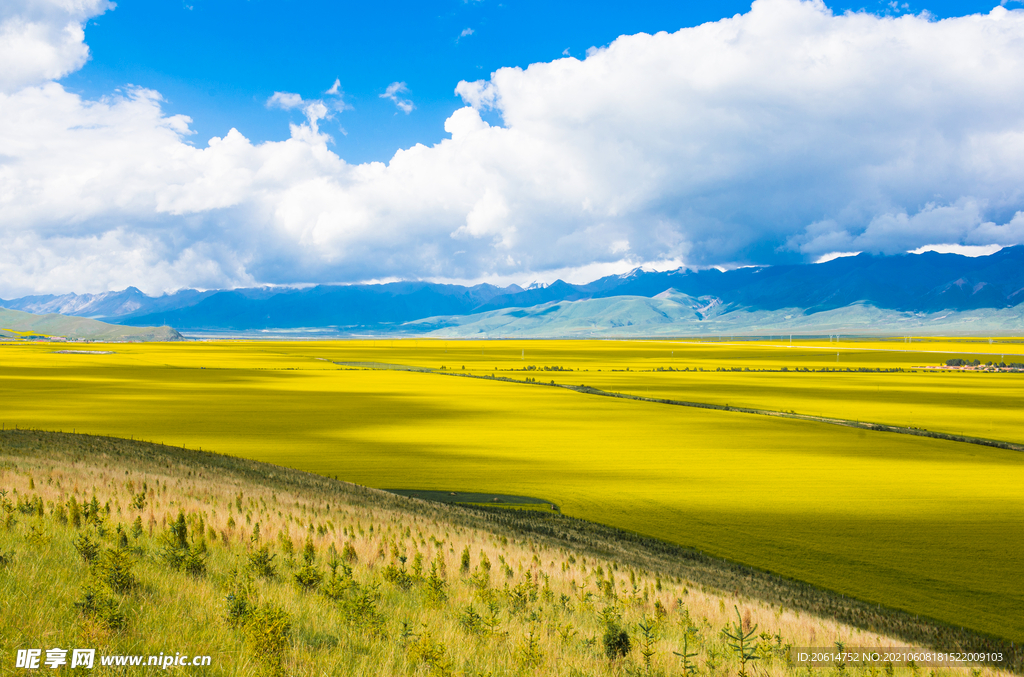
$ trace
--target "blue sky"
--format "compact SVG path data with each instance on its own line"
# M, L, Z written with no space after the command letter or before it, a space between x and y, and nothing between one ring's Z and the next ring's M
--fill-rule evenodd
M333 136L337 152L349 162L387 161L397 149L418 143L432 144L444 137L443 122L462 104L453 91L458 81L483 79L498 68L550 61L567 53L582 58L589 47L606 45L621 35L676 30L749 11L750 1L676 2L544 2L537 0L450 0L443 2L298 2L290 0L130 0L118 2L117 9L90 20L85 33L92 57L85 67L62 80L68 88L95 99L127 83L158 89L166 100L165 111L191 116L197 144L235 127L254 142L289 138L288 121L301 120L301 113L266 108L265 101L277 90L315 99L338 79L350 108L322 128ZM917 0L897 5L878 0L870 4L826 3L833 11L862 10L882 15L928 12L939 18L990 11L993 0ZM406 82L415 110L406 116L380 96L392 82Z
M34 293L98 292L134 286L154 294L181 289L413 279L504 284L563 279L579 283L642 266L660 269L812 262L860 251L892 255L931 248L978 253L1024 242L1024 14L1020 1L828 5L820 0L755 0L751 3L561 3L473 0L432 3L305 3L269 0L206 1L6 0L0 12L0 299Z

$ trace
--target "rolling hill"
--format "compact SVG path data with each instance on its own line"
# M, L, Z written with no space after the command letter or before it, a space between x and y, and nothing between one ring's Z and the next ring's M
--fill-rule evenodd
M63 338L110 341L169 341L182 339L181 335L171 327L139 327L115 325L87 318L69 316L53 313L38 315L20 311L0 308L0 335L10 338L29 336L59 337Z

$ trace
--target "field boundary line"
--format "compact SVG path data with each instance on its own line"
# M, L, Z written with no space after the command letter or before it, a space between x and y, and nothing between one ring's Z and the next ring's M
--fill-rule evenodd
M765 410L734 406L646 397L642 396L604 391L588 386L574 386L564 385L560 387L582 393L656 403L690 407L808 421L879 432L885 432L967 443L1016 451L1024 451L1024 446L1003 441L959 435L915 428L818 416L771 410Z
M586 385L552 384L540 382L523 381L503 376L487 376L458 373L449 373L433 370L428 373L446 376L468 378L533 386L553 387L560 388L583 394L670 405L806 421L879 432L884 432L931 438L997 448L1014 451L1024 452L1024 445L998 440L987 439L915 428L798 413L689 401L647 397L636 395L606 391Z

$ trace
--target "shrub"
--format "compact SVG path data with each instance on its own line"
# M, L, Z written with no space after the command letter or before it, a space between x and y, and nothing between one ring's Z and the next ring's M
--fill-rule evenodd
M107 549L102 555L95 559L94 566L94 573L97 579L101 581L113 591L121 593L128 592L136 586L137 582L132 572L133 564L126 549Z
M199 543L185 549L181 562L181 567L189 576L198 577L205 575L207 571L207 560L209 556L205 540L201 540Z
M470 585L476 589L478 593L481 593L489 588L490 584L489 571L479 566L470 578Z
M40 515L37 503L41 504L41 499L34 497L30 499L19 496L17 500L17 510L26 515Z
M303 549L303 556L304 566L293 575L298 585L305 591L315 590L320 584L323 579L323 574L316 568L315 563L316 556L314 547L311 539L307 538L306 542Z
M69 522L76 528L80 528L82 521L82 514L81 509L74 496L72 496L68 502Z
M231 627L243 627L253 611L253 606L250 601L253 593L252 585L246 574L235 569L231 572L229 581L231 589L225 599L227 606L227 615L226 620Z
M525 611L530 601L530 592L525 582L521 582L512 588L506 588L505 593L509 608L509 614L517 614Z
M187 521L183 512L179 512L178 518L169 526L168 530L161 538L162 549L159 556L175 571L183 570L190 575L197 577L205 575L208 556L206 541L201 538L203 531L200 531L200 540L196 543L194 536L191 546L189 542ZM137 527L141 530L141 520L137 519Z
M482 617L476 611L472 605L466 605L460 614L458 620L459 625L465 633L472 635L479 635L484 633L485 629Z
M298 585L305 591L311 591L317 589L323 580L323 575L313 564L306 564L294 574L294 578Z
M543 654L540 649L536 631L535 624L531 622L529 632L519 647L518 656L518 660L524 667L531 668L535 668L540 666L543 660Z
M248 555L248 562L249 570L256 575L263 578L272 579L276 577L276 569L273 563L276 554L270 554L268 546L264 545Z
M346 621L351 625L357 627L363 632L381 637L384 636L385 619L382 613L378 610L377 606L381 598L377 585L372 585L364 588L353 587L349 596L340 601L340 609Z
M333 560L328 565L331 570L330 576L324 584L320 586L319 592L331 600L339 601L350 596L350 593L358 588L358 584L354 580L352 574L352 569L346 564ZM341 568L342 574L339 576L336 569Z
M452 674L453 668L446 654L446 648L441 642L434 642L429 633L425 632L418 637L417 641L410 645L409 650L411 658L415 661L425 663L435 675L446 676Z
M188 530L185 516L183 512L179 511L179 514L175 522L169 526L170 544L178 548L185 548L188 544L187 538Z
M278 533L278 541L282 551L287 557L291 557L294 553L294 545L289 535L283 531Z
M251 613L252 608L247 597L232 592L226 597L227 607L227 622L233 627L237 627L244 624Z
M139 494L133 496L132 501L130 507L136 510L141 511L145 509L147 500L145 485L143 489Z
M405 558L402 556L401 561L402 566L399 567L392 563L385 567L382 573L384 580L395 585L404 590L410 589L413 585L414 579L405 569Z
M101 519L100 512L100 506L97 497L94 495L89 503L83 504L83 509L85 520L88 522L97 522Z
M430 574L426 580L427 601L432 606L439 607L447 601L447 583L443 575L443 569L437 565L440 558L440 553L437 558L431 563L431 569Z
M417 551L414 556L413 560L412 571L412 576L417 579L422 578L423 570L423 554Z
M74 543L75 548L86 562L91 564L98 556L100 552L100 545L94 541L86 534L82 533L76 539Z
M631 651L632 645L628 632L615 623L609 623L606 627L602 640L604 648L605 654L611 661L618 657L625 657Z
M287 613L277 605L266 603L253 610L248 616L244 626L248 649L255 659L268 675L284 675L282 663L285 652L289 645L291 633L291 622Z
M118 603L102 586L91 583L83 587L83 599L75 604L84 617L107 629L116 631L125 628L127 620Z

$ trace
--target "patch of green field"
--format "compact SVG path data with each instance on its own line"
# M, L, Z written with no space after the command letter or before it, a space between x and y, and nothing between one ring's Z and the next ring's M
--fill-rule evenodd
M876 602L1016 640L1024 638L1024 453L798 421L590 396L560 389L415 372L342 368L331 361L402 364L471 373L609 387L617 378L634 390L661 382L674 392L692 382L689 399L710 401L731 386L780 410L794 391L785 384L806 383L803 402L848 398L848 402L870 402L870 378L908 392L888 400L894 421L928 397L949 423L978 414L960 409L944 375L714 372L716 366L770 368L825 365L810 349L803 363L789 347L697 345L605 342L518 342L366 341L308 344L206 344L119 346L117 356L57 355L26 346L0 347L0 396L5 424L135 437L214 450L334 476L375 487L402 486L446 492L452 487L549 498L562 512L679 543ZM1020 425L1015 375L957 375L955 383L976 383L1006 431ZM909 366L923 357L858 348L865 366ZM668 376L694 382L662 380L664 372L635 372L662 367L706 369ZM574 370L510 372L531 365ZM848 418L866 418L847 403Z

